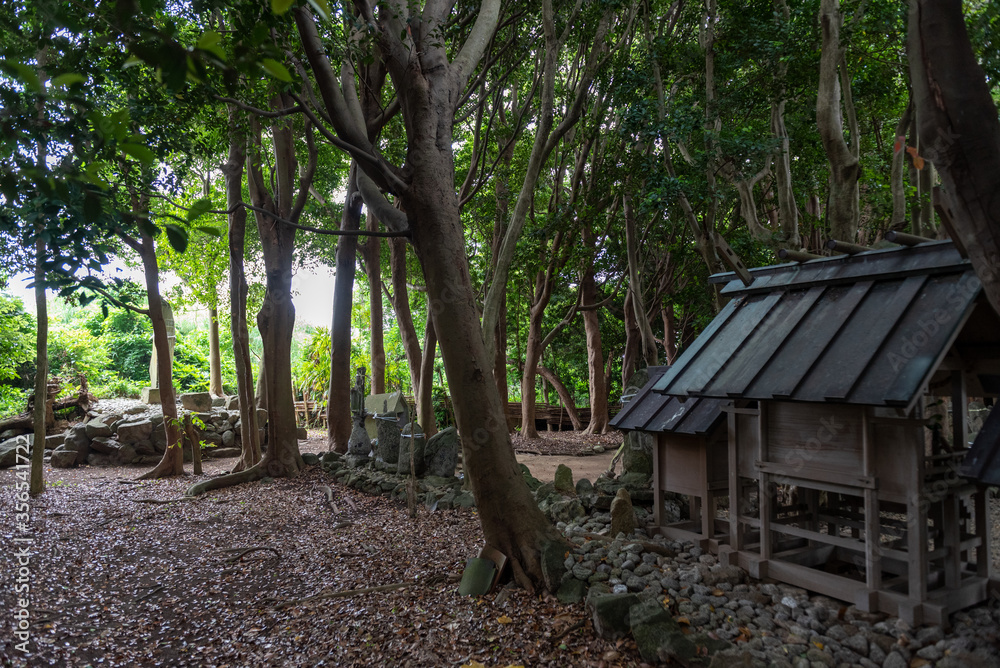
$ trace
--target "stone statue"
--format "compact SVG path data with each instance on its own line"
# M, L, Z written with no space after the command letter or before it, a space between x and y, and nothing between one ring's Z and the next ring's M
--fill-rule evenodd
M355 467L360 466L368 462L371 449L371 441L365 429L365 419L367 415L364 404L365 367L358 367L354 385L350 392L350 409L352 417L353 426L348 445L348 453L345 460L349 467Z

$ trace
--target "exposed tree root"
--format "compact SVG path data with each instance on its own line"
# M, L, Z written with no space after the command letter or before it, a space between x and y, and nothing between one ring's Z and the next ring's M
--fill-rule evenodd
M161 592L165 589L165 585L155 585L150 591L138 598L137 598L135 602L138 603L143 601Z
M277 559L281 557L280 552L274 548L267 546L252 546L254 547L242 548L235 548L223 550L221 552L239 552L233 556L226 559L226 563L234 563L240 561L245 556L254 552L263 551L269 551L273 553Z
M417 581L410 581L391 584L348 590L316 595L300 599L284 602L275 606L275 609L282 609L293 606L316 601L333 599L348 598L360 595L395 590L415 585Z
M133 499L133 502L151 504L167 504L182 501L193 501L198 499L196 497L189 495L178 497L171 499L162 500L162 499L145 498L139 499Z
M266 460L263 460L251 468L202 481L193 485L186 490L185 496L197 496L209 491L223 488L247 482L259 480L267 476L266 464Z

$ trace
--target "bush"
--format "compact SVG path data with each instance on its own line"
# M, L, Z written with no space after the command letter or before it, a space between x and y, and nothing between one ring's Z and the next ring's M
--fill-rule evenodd
M7 385L0 385L0 417L10 416L19 414L26 408L27 396L26 392L18 388Z
M0 292L0 381L24 377L35 355L35 343L34 338L35 330L34 319L26 312L20 299Z
M50 375L60 376L68 383L74 383L79 375L84 375L89 385L100 385L114 376L110 371L112 364L107 352L99 339L95 338L88 329L78 328L66 328L49 331L48 345Z

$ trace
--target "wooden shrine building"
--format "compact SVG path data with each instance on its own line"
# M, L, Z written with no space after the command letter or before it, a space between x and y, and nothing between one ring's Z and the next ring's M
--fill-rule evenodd
M690 540L717 553L719 542L727 540L728 521L719 517L718 498L728 496L728 447L726 415L721 408L730 401L717 399L691 399L684 401L652 392L652 388L669 367L648 367L649 381L621 409L611 421L611 426L621 430L646 432L653 436L654 505L653 513L656 530L666 537L676 540ZM691 520L667 523L664 519L664 496L671 493L688 496Z
M989 399L1000 393L1000 320L986 301L970 263L947 241L843 255L752 270L749 286L730 273L712 277L729 301L711 324L648 389L666 406L708 399L724 400L728 423L727 472L728 509L727 544L718 547L721 559L744 566L755 578L769 577L853 603L861 609L895 614L911 623L943 623L950 612L984 601L988 595L991 561L985 487L962 476L960 469L968 444L967 407L970 397ZM659 464L660 486L681 491L684 478L702 483L701 459L678 455L677 447ZM702 460L712 460L707 485L716 485L721 464L708 440ZM703 536L716 532L714 518L699 530ZM669 419L650 430L671 434Z

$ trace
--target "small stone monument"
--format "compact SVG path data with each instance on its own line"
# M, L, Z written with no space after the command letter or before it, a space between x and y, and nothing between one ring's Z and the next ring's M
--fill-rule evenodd
M375 447L376 467L395 472L398 463L401 433L394 414L376 416L377 442Z
M358 367L355 383L350 392L350 407L353 426L348 445L348 454L344 457L346 465L353 468L363 465L368 462L371 449L371 442L364 425L366 414L364 403L365 367Z
M449 427L436 434L427 441L424 451L424 457L427 475L443 477L450 477L454 476L459 445L458 433L454 427Z
M425 443L425 436L422 428L416 421L406 425L403 429L399 449L398 457L397 474L409 476L411 472L411 445L413 450L413 469L417 477L423 476L425 469L424 455Z
M634 510L629 493L626 489L621 488L612 502L610 511L611 519L610 535L615 536L621 533L628 537L632 535L636 528L636 519Z
M150 387L143 388L140 399L147 404L153 404L160 403L160 380L158 376L158 359L154 340L152 347L152 354L150 364ZM162 314L165 322L169 355L172 359L176 339L173 314L170 304L165 300L161 298Z

